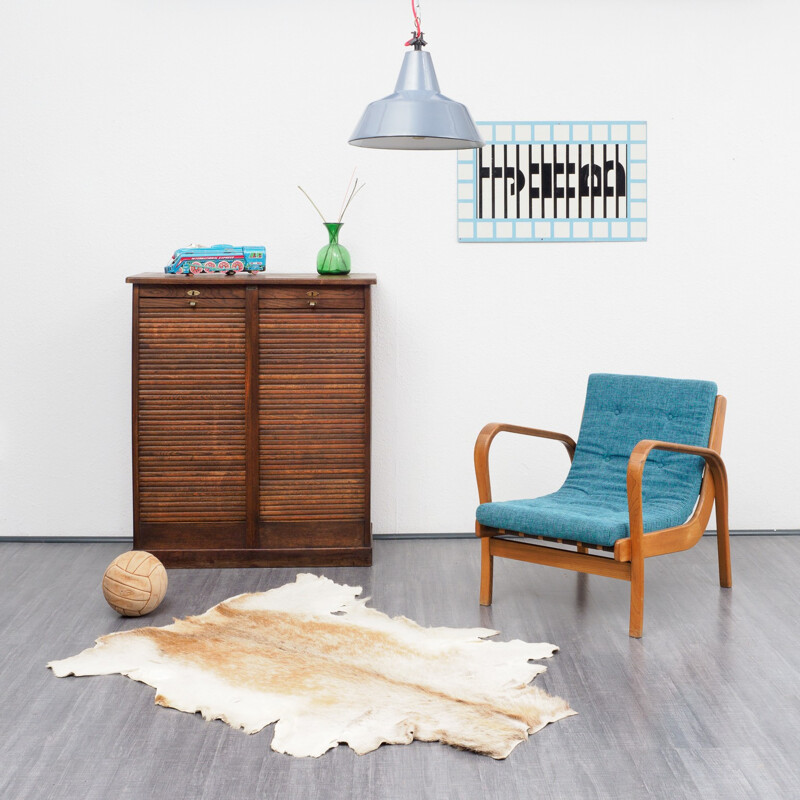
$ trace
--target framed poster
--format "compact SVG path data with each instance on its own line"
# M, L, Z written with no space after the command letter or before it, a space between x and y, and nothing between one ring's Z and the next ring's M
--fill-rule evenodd
M644 241L647 237L647 124L639 121L563 122L478 122L477 126L486 143L482 149L458 151L457 175L458 239L462 242L619 242Z

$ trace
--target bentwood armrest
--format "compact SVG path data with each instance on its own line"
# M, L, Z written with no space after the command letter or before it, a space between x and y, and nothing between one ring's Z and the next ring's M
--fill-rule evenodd
M571 461L574 455L576 445L573 439L565 434L539 429L501 423L487 423L480 432L477 438L474 450L474 460L480 503L491 502L491 488L488 461L489 450L492 441L499 432L507 432L560 441L566 447Z
M627 476L627 488L632 550L640 549L643 534L642 507L642 477L646 461L651 451L657 449L699 456L705 460L712 477L716 502L718 530L724 528L727 532L727 475L724 462L719 452L707 447L694 446L654 440L642 440L634 448L628 461Z
M639 638L643 632L645 564L650 557L687 550L699 542L715 508L720 587L732 587L726 467L720 455L727 401L710 381L596 373L589 376L578 444L569 437L555 432L494 423L484 427L475 443L474 458L481 505L476 509L475 531L481 542L480 605L492 603L494 561L498 557L624 580L630 583L629 636ZM559 440L567 449L574 463L562 488L543 497L509 502L493 502L489 474L489 449L494 436L503 431ZM671 451L680 455L659 457L666 468L644 467L652 450ZM643 509L643 476L646 470L647 506ZM607 551L613 548L613 557L589 552L595 549ZM625 482L628 492L619 494Z
M642 629L644 590L644 542L642 496L642 479L645 463L651 451L657 449L699 456L705 460L713 481L717 523L717 535L721 586L728 587L732 586L729 544L729 535L727 515L727 477L725 465L718 451L708 448L654 440L642 440L634 448L628 461L627 476L627 487L630 533L631 593L631 605L629 635L635 638L641 637Z

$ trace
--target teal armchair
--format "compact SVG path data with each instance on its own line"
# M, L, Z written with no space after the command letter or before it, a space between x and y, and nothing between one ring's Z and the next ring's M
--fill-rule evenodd
M480 604L492 603L493 557L498 556L627 580L631 582L630 637L642 636L645 558L688 549L701 538L715 503L720 581L722 587L732 586L727 505L727 475L720 453L726 403L713 382L593 373L589 378L584 411L577 444L566 434L492 422L480 432L475 447L475 464L480 503L476 512L476 534L482 541ZM573 462L563 486L552 494L530 499L492 502L488 458L491 442L500 431L561 441ZM570 549L554 548L552 542L570 545Z

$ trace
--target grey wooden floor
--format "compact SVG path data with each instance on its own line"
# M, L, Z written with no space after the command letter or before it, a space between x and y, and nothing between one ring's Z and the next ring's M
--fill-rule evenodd
M734 590L721 590L717 583L715 538L706 538L690 552L648 560L644 639L635 642L627 637L627 583L497 559L494 607L482 610L477 603L478 542L469 540L377 541L374 567L307 570L365 588L375 607L391 615L404 614L425 625L486 626L501 630L500 638L549 641L561 647L536 685L566 698L580 714L551 725L518 746L505 762L431 743L386 746L361 758L342 745L319 759L297 759L270 751L271 728L251 737L220 723L153 705L153 689L120 676L56 679L44 663L79 652L104 633L143 625L143 620L121 620L105 604L98 585L106 565L125 545L0 543L0 796L5 800L199 798L295 798L329 800L340 798L671 798L800 798L800 628L796 571L800 558L800 537L758 536L733 539ZM295 569L267 570L170 570L168 597L146 623L165 624L241 592L265 590L294 579Z

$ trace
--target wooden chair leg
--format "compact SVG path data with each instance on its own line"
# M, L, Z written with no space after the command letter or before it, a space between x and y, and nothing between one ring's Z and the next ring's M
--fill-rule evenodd
M717 527L717 537L720 587L732 588L732 578L730 548L730 538L728 522L728 503L727 480L726 476L718 474L715 476L715 500Z
M730 547L729 532L726 526L724 533L717 531L718 556L719 564L720 586L726 588L732 588L732 577Z
M644 559L641 557L632 559L631 564L631 592L630 611L629 636L633 638L641 638L643 629L644 576Z
M493 581L493 557L490 551L490 537L481 538L481 569L480 592L480 605L488 606L492 604Z

